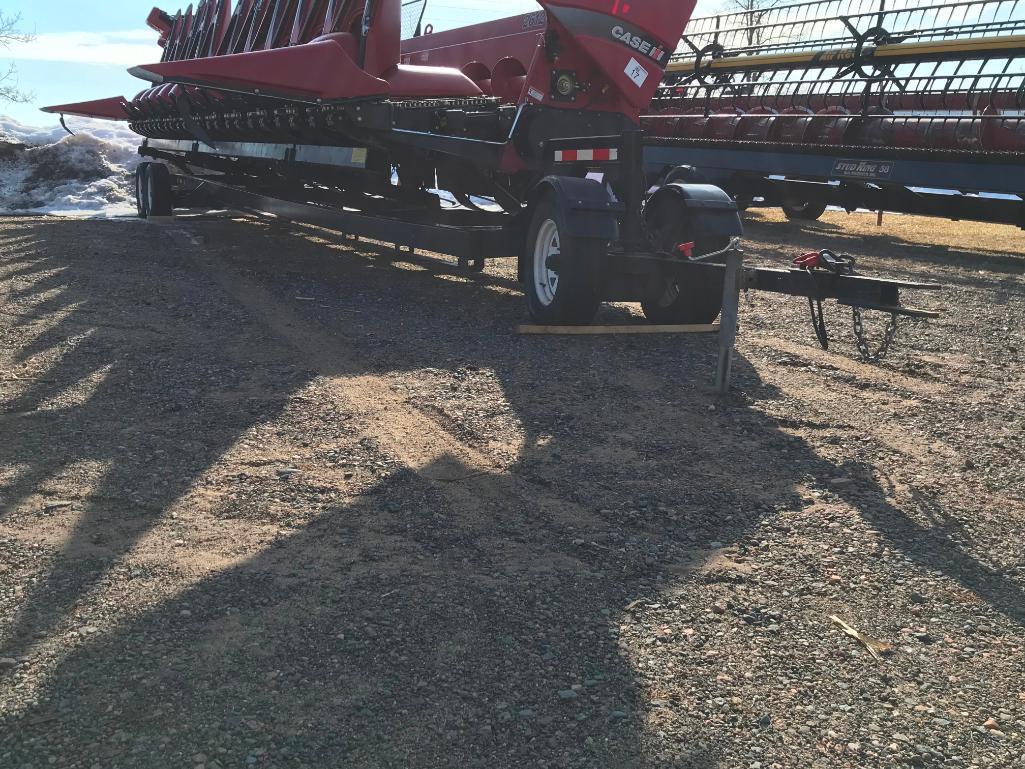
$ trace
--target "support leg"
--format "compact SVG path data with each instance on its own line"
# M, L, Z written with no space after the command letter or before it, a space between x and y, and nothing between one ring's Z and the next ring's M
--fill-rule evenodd
M719 360L716 378L716 389L719 394L725 394L729 391L733 356L738 327L739 313L740 280L743 267L743 251L738 248L733 248L727 254L721 319Z

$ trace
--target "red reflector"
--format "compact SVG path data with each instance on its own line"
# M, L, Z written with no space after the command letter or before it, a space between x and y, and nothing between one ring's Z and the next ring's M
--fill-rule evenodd
M677 246L678 252L682 254L685 258L689 259L693 258L694 242L689 242L687 243L683 243Z

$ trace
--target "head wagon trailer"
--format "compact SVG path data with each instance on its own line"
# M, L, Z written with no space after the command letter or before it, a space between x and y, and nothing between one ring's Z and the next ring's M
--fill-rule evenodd
M709 324L722 313L720 387L726 384L736 325L738 291L748 288L779 292L907 316L931 316L901 303L900 289L936 287L855 275L850 263L825 254L783 271L743 267L737 201L721 188L702 182L686 167L654 170L646 161L645 116L658 96L694 6L692 0L544 0L538 12L476 29L406 37L420 26L423 3L394 0L259 0L206 0L173 16L154 8L148 23L159 33L164 59L130 70L152 85L137 96L48 107L48 111L126 121L143 138L137 184L139 213L144 216L169 216L175 207L227 207L271 213L402 246L455 256L468 269L483 269L485 258L516 257L530 315L541 325L588 324L603 301L640 301L648 319L658 324ZM486 64L477 50L505 54Z

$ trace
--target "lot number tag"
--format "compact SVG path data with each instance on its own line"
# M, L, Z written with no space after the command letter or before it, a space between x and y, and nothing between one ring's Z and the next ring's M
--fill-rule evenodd
M638 88L642 87L649 75L648 70L634 58L631 59L625 70L625 74L633 81Z

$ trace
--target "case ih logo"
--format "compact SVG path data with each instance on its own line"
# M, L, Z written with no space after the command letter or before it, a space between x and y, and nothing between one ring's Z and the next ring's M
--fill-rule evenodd
M524 16L522 22L522 29L527 30L545 26L547 22L547 15L545 11L537 11Z
M667 56L667 52L661 46L646 39L625 29L621 25L616 25L611 30L612 37L627 46L650 58L657 63L662 65Z

